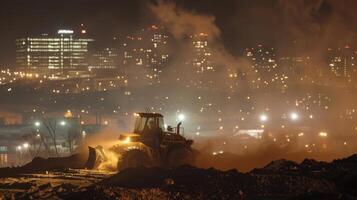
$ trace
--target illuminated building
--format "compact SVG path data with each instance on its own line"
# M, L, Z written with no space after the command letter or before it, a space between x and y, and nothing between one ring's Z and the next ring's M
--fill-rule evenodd
M169 61L168 44L168 40L169 38L165 31L164 27L152 25L151 27L143 29L137 34L134 36L127 36L123 44L124 51L123 52L123 64L127 71L134 71L133 68L138 67L139 70L134 70L136 72L135 76L144 76L151 84L156 82L160 82L160 77L159 77L162 72L165 65ZM141 71L144 74L140 74Z
M353 74L356 74L357 69L356 68L356 64L357 52L353 50L352 50L350 46L346 46L343 48L331 49L330 47L328 50L328 56L329 66L331 71L335 76L343 79L347 81L351 82L353 78Z
M115 48L105 48L105 49L97 51L98 52L94 53L91 57L89 68L92 69L117 69L119 65L119 53L117 49Z
M211 72L215 71L215 69L211 60L212 53L209 47L208 39L208 35L204 33L200 33L191 36L193 48L193 55L192 62L194 69L196 73L201 74L207 72Z
M274 70L277 66L276 61L276 56L274 48L270 48L262 45L257 45L257 47L251 48L247 48L246 51L246 55L252 62L253 60L253 66L256 70L261 71L265 71L270 72Z
M280 57L279 60L279 65L281 69L280 71L289 75L290 76L303 76L304 74L304 70L306 66L309 62L310 58L308 57L301 57L291 56L287 56L285 57Z
M279 72L276 55L275 49L273 48L262 45L257 45L256 47L250 48L245 49L245 54L249 61L250 61L251 69L257 76L256 80L253 80L252 83L256 88L263 87L268 87L277 86L283 89L287 88L287 82L288 76Z
M289 77L288 82L291 83L296 83L296 81L298 81L306 83L311 83L316 82L323 76L323 72L321 68L315 67L314 63L312 61L311 57L307 56L306 56L285 55L285 56L280 57L278 61L279 70L280 74Z
M73 30L59 30L56 35L52 36L46 34L36 37L21 38L16 40L16 64L18 69L29 71L34 71L39 73L64 72L74 70L87 70L88 65L86 61L88 49L88 44L94 40L81 37L76 38Z
M192 73L196 76L190 80L188 80L194 87L198 88L213 89L215 88L214 81L215 74L214 73L216 69L214 63L212 59L212 50L210 44L209 35L205 33L196 33L198 34L191 35L188 41L188 44L186 56L186 62L185 62L188 67L192 69Z

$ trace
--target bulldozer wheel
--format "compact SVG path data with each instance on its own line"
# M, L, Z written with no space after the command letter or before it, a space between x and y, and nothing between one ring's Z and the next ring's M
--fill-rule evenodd
M189 148L185 147L177 147L179 148L172 149L169 153L167 163L169 167L172 167L184 165L193 165L194 163L194 155L193 151Z
M152 164L152 162L149 156L144 152L140 150L134 149L136 150L131 150L123 154L122 159L121 158L118 162L118 170L121 171L128 168L146 167L150 167Z

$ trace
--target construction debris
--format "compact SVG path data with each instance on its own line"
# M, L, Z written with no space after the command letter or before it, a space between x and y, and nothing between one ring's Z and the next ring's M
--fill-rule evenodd
M10 178L14 183L3 181L5 183L0 185L1 191L18 188L22 188L22 192L14 192L3 198L11 196L16 199L249 199L259 200L269 199L357 199L357 154L347 158L333 161L329 163L306 159L301 164L286 160L274 161L262 168L253 170L248 173L241 173L236 170L222 171L211 169L201 169L189 166L184 166L173 168L130 168L116 174L105 176L96 175L98 179L90 184L84 185L77 184L69 179L63 179L68 182L55 184L51 181L40 184L36 181L15 185L16 178ZM74 172L71 179L76 180L76 176ZM82 174L77 176L87 177Z

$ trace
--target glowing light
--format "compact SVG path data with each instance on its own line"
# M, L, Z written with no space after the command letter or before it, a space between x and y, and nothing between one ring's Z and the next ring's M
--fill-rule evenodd
M325 132L320 132L319 135L321 137L327 137L329 135Z
M61 126L65 126L66 124L66 122L65 121L61 121L60 124Z
M29 144L28 143L24 143L23 146L26 150L29 146Z
M72 30L60 30L59 29L58 34L72 34L75 32Z
M38 127L42 124L38 121L37 121L33 124L37 127Z
M179 114L178 117L179 122L180 121L184 121L185 119L185 115L183 114Z
M261 116L259 117L261 122L266 122L268 120L268 116L265 114L261 114L263 115L259 115Z
M128 137L124 140L124 144L125 142L126 144L131 142L131 141L130 137Z
M294 121L298 120L299 119L299 115L295 112L292 112L290 115L290 119Z

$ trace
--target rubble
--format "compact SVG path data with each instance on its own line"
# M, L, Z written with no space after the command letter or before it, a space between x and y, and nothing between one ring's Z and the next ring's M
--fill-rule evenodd
M113 197L126 197L129 191L134 192L140 196L144 193L149 193L150 199L248 199L283 199L295 197L306 194L313 193L316 197L318 194L338 197L339 194L334 184L328 181L302 176L294 176L275 174L261 174L241 173L235 170L225 171L220 171L213 169L203 169L187 166L183 166L174 169L146 168L129 169L115 175L93 186L89 187L84 191L69 195L67 199L101 199L91 197L103 195L103 199L110 199ZM142 199L137 196L135 198ZM167 183L169 179L170 184Z
M202 169L189 166L183 166L175 168L130 168L108 177L103 176L99 181L83 186L76 185L71 179L64 179L67 183L53 184L51 180L46 184L39 184L36 182L21 183L17 185L13 183L4 183L0 186L0 190L14 189L17 187L22 188L24 192L13 193L14 199L239 199L253 199L251 200L269 199L357 199L357 154L347 158L331 161L333 162L323 162L307 159L300 163L284 160L273 161L264 167L259 169L255 169L248 173L241 173L236 170L222 171L211 168L207 169ZM85 180L87 176L80 175ZM73 180L77 179L73 176Z

